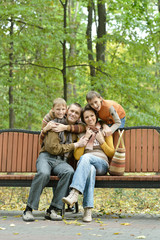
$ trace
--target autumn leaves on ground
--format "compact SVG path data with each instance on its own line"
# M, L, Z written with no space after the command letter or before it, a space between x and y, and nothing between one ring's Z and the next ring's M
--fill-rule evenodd
M117 215L126 214L142 213L155 214L159 214L160 206L159 200L160 198L160 189L95 189L94 204L94 211L103 214L119 214ZM0 210L24 210L26 205L29 193L30 188L0 187ZM42 211L46 210L49 205L52 198L52 188L45 188L41 196L40 201L39 210ZM79 208L82 209L82 196L79 196Z

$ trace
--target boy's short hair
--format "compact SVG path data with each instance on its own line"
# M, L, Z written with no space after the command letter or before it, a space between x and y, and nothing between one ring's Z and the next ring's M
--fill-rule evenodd
M53 107L57 104L61 104L67 107L67 105L66 101L62 98L58 98L54 99L53 103Z
M91 100L95 97L96 97L100 98L101 96L98 92L94 91L91 91L87 93L86 98L87 101Z

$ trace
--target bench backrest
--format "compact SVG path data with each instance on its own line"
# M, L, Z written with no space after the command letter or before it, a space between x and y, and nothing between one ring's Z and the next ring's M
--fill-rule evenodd
M12 130L0 130L0 172L36 172L36 160L38 156L40 148L39 141L39 132L30 131L22 130ZM126 148L126 172L160 172L160 127L129 127L125 129L124 136L124 140ZM116 145L118 138L118 132L114 132L114 144ZM75 167L76 163L73 164Z

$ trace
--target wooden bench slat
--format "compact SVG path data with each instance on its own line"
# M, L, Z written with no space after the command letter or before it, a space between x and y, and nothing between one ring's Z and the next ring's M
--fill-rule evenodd
M130 156L131 158L130 154L131 150L130 152L131 147L131 143L130 140L131 142L130 135L131 131L129 130L125 132L124 135L124 140L126 151L126 155L125 170L126 172L130 172L131 167L129 166L131 166L130 163Z
M27 155L27 172L31 172L32 171L32 167L33 155L32 156L33 152L33 135L32 134L28 134L28 140Z
M28 147L28 134L25 134L24 132L23 137L23 146L22 161L22 166L21 171L23 172L27 172L27 163L28 165L27 161Z
M18 152L18 133L14 132L13 135L13 144L14 142L12 157L12 170L10 171L15 172L17 171L17 166Z
M155 129L154 131L154 141L153 139L154 143L153 148L154 164L154 171L155 171L159 172L160 170L160 135ZM159 151L157 150L159 147ZM158 157L159 155L159 159Z
M7 172L7 159L8 155L7 157L8 153L8 135L10 135L6 132L7 133L3 133L3 139L2 154L2 170L0 171L4 172Z
M135 154L135 129L133 129L130 138L131 136L131 172L135 172L136 167Z
M17 169L16 167L17 171L17 172L21 172L22 170L22 160L23 146L23 133L18 133L17 139L18 137L18 141L17 145L18 143L17 156ZM16 161L15 158L14 161Z
M148 158L147 157L147 129L143 129L142 138L143 145L142 146L142 170L143 172L147 172L148 168L147 167Z
M3 141L3 134L0 134L0 171L2 171L2 157L3 151L2 153Z
M153 164L154 163L153 160L153 129L148 129L148 134L147 141L148 139L147 143L148 149L148 155L147 153L148 157L148 171L154 171Z
M7 162L7 172L11 172L12 170L12 161L13 149L12 145L13 147L13 133L10 133L8 136L8 143L7 141L8 147Z
M33 172L36 171L36 161L38 157L39 153L40 145L39 140L39 136L34 134L33 137L33 149L32 160L32 164L31 168Z
M136 170L137 172L141 172L142 170L141 157L141 153L142 139L141 129L137 129L136 134L136 150L135 148L136 152L135 156L136 158Z

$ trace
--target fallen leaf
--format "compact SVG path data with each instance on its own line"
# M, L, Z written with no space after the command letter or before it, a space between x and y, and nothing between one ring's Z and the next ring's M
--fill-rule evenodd
M16 232L12 234L17 235L20 234Z
M143 236L137 236L136 239L145 239L147 237L145 236L141 235Z
M81 235L81 233L77 233L77 235Z
M121 234L121 232L120 232L117 232L112 234L117 235Z
M14 227L16 225L14 224L10 224L11 227Z
M7 228L0 227L0 230L5 230Z
M124 226L132 225L129 223L121 223L121 225L126 225Z

